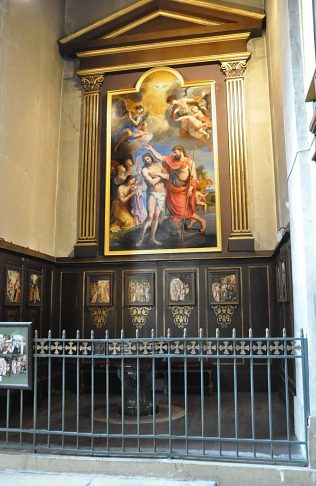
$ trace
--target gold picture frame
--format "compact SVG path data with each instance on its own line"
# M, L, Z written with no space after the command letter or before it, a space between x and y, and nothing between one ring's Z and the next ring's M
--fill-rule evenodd
M208 285L209 305L232 305L239 304L240 296L240 278L239 269L235 269L216 269L208 270Z
M148 271L125 271L124 274L125 296L125 305L130 306L154 306L155 300L155 281L154 272Z
M8 264L5 268L5 304L8 305L19 306L22 304L23 286L23 270L19 267L12 266Z
M287 260L285 256L286 255L282 255L277 263L276 267L277 287L277 298L279 302L288 302L289 300L288 283L288 275Z
M41 272L34 270L29 270L28 275L28 305L31 306L41 306L42 300L42 292L43 276L42 272Z
M108 272L100 272L96 273L87 273L86 280L87 278L86 295L86 302L87 306L91 306L95 307L102 306L112 306L113 302L113 274Z
M187 83L176 69L161 67L146 71L138 80L135 88L109 91L107 95L107 113L109 122L107 129L105 222L105 256L221 251L220 198L218 176L218 155L215 88L215 80L209 80Z
M196 272L193 270L180 270L174 269L172 270L166 270L166 281L167 299L168 306L189 305L195 306L196 294L195 290L196 286Z

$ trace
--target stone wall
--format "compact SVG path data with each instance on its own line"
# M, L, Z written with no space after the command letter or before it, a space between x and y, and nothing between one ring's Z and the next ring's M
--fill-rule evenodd
M316 279L315 275L316 261L315 239L316 235L316 199L315 195L316 179L316 165L311 160L313 138L308 128L311 117L311 107L305 103L306 81L307 73L312 71L310 64L315 67L314 45L306 37L310 32L311 15L307 16L305 10L307 2L297 0L279 0L276 6L275 0L266 0L266 9L268 20L267 40L268 49L270 85L270 96L272 109L273 145L277 179L276 183L279 212L279 225L286 225L290 220L291 235L294 312L294 323L296 335L302 327L309 338L310 347L316 338L315 322L316 318ZM316 365L314 353L309 353L310 390L312 398L316 391ZM311 415L316 415L316 401L311 399ZM301 394L297 393L297 407L301 406ZM286 207L287 196L288 192L289 208L289 216ZM301 384L297 383L298 393Z

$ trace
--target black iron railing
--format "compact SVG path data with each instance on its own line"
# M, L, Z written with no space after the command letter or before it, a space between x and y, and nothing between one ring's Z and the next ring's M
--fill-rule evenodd
M176 457L302 464L307 464L307 428L308 404L307 341L303 336L296 338L286 336L285 330L282 337L270 337L268 330L265 337L253 337L251 329L247 338L237 338L234 330L231 337L220 337L218 330L215 337L187 337L185 331L182 337L168 337L128 338L113 339L106 333L104 339L95 339L92 331L90 339L77 338L53 338L50 333L46 339L35 336L33 343L34 386L32 391L2 390L0 396L0 447L35 451L110 456ZM296 410L294 423L294 394L300 394L301 408Z

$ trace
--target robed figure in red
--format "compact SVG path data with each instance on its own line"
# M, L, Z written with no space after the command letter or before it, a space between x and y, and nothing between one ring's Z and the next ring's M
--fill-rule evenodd
M205 232L206 228L206 220L197 213L195 206L195 194L198 184L195 163L192 157L187 156L184 148L180 145L176 145L172 150L174 155L164 156L159 153L152 146L147 145L157 159L163 162L164 167L170 176L166 181L166 192L167 206L170 213L170 220L175 223L189 219L188 228L196 221L200 223L200 232Z

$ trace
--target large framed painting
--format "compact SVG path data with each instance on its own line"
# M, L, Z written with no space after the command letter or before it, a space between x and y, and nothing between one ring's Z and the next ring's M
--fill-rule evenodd
M168 305L195 305L195 273L193 270L185 271L170 270L166 270L166 276L167 298Z
M0 325L0 388L7 388L28 389L32 389L32 323L26 322L15 323L1 322Z
M125 304L128 306L142 305L153 306L154 304L154 272L132 271L124 271L125 289Z
M113 284L113 278L112 273L103 273L87 273L87 285L86 302L88 306L112 306Z
M226 304L224 305L239 304L240 285L239 280L239 269L217 269L215 270L209 270L208 273L209 305Z
M22 301L22 269L15 267L7 266L5 270L5 303L8 305L21 305Z
M218 155L216 126L215 81L208 80L191 83L185 82L179 72L170 68L156 68L142 74L134 89L108 91L108 124L107 131L105 234L105 255L143 254L217 251L221 250L220 209L218 178Z

